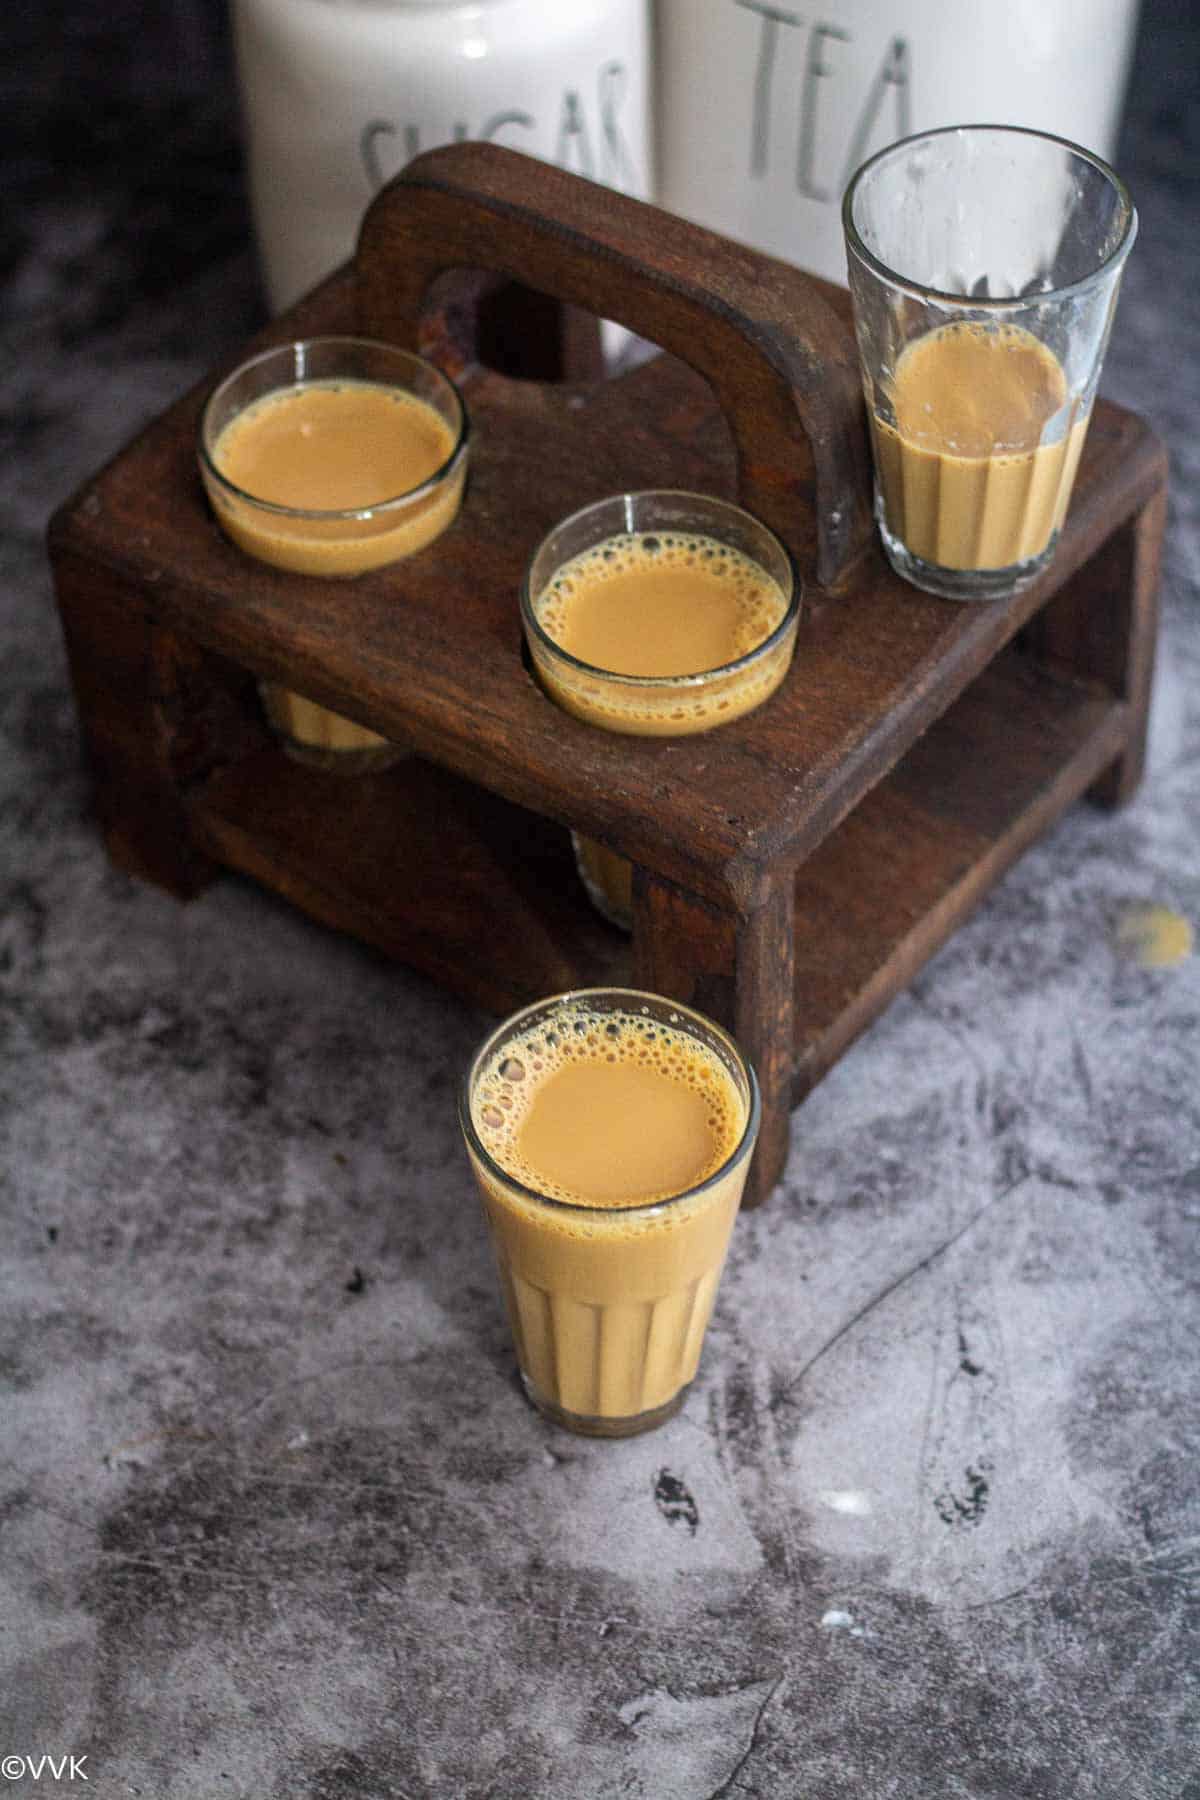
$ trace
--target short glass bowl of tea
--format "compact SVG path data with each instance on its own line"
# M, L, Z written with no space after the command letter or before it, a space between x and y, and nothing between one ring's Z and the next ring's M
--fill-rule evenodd
M201 475L216 518L227 535L247 554L292 574L352 578L417 553L442 533L459 511L467 469L469 426L465 407L453 382L428 360L387 343L352 337L324 337L278 345L241 364L213 390L201 415L198 452ZM298 755L326 766L356 768L397 754L382 736L276 683L262 684L268 717Z
M543 688L566 712L606 730L640 736L675 737L704 732L735 721L770 698L787 674L795 649L801 592L787 552L774 533L744 509L716 497L675 490L646 490L603 499L560 522L537 547L527 570L521 597L522 620L531 659ZM576 866L595 906L615 923L629 927L631 870L627 860L590 839L575 835Z

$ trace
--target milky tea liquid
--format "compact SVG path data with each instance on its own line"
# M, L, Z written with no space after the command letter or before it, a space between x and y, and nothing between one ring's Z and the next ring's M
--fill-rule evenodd
M600 1014L581 1003L544 1015L522 1035L508 1039L475 1079L470 1105L472 1124L491 1157L505 1173L553 1203L528 1198L472 1158L484 1201L521 1368L536 1397L576 1419L630 1420L664 1406L687 1387L695 1374L746 1172L748 1156L721 1172L744 1140L749 1114L747 1100L719 1055L684 1030L631 1011ZM688 1193L715 1174L711 1187Z
M430 404L399 389L366 380L309 381L270 393L241 411L224 427L213 448L213 462L225 478L259 500L303 510L343 511L373 507L419 488L450 460L455 442L451 428ZM338 577L355 576L421 550L452 522L461 502L465 463L452 479L412 505L365 520L298 519L247 507L218 491L213 493L226 532L243 550L262 561L297 573ZM373 750L386 746L381 736L278 684L263 683L263 697L272 723L294 741L326 751Z
M871 414L877 467L888 529L910 553L929 563L960 570L1002 569L1042 554L1062 526L1086 432L1087 414L1063 424L1047 439L1047 428L1067 402L1067 379L1054 354L1023 328L958 320L911 341L898 359L890 391L895 425Z
M296 509L341 512L378 507L420 487L451 459L455 441L450 425L426 402L402 390L367 380L306 381L268 394L239 412L224 428L213 447L213 461L226 479L257 499ZM296 572L330 576L355 575L410 554L428 544L455 516L461 495L461 479L408 506L364 520L313 520L266 513L223 515L223 525L243 548L259 559Z
M610 675L665 678L707 674L748 656L771 635L787 613L788 601L780 586L757 562L716 539L695 532L627 533L607 539L561 565L533 603L534 614L546 635L574 658ZM538 660L539 675L557 702L568 711L604 728L639 735L683 735L727 723L762 703L782 681L790 663L795 637L787 634L773 650L745 668L691 687L645 689L615 680L597 680L556 661Z
M666 678L717 671L747 656L775 632L787 613L789 600L776 580L751 558L704 534L668 532L623 534L604 541L562 565L534 602L534 613L547 636L576 659L613 675ZM764 702L781 683L790 665L796 639L794 630L749 665L696 685L650 689L610 678L599 678L533 652L542 684L562 708L601 728L637 735L676 736L702 732L733 721ZM632 867L626 858L585 836L575 836L579 868L592 899L609 918L628 928L632 912Z

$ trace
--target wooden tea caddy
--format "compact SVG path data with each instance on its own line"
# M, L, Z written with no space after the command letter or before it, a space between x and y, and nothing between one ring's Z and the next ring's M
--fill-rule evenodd
M49 533L57 596L103 833L113 862L182 898L196 895L224 864L493 1011L574 986L622 980L697 1004L734 1031L760 1073L764 1122L747 1200L767 1194L786 1160L790 1111L1030 844L1080 795L1120 804L1140 779L1153 659L1167 464L1160 442L1129 412L1099 401L1053 567L1020 597L971 607L922 595L889 572L873 534L864 413L845 292L645 205L496 146L461 144L419 157L369 207L355 259L262 334L255 344L350 331L424 349L461 383L472 422L471 480L459 521L416 558L348 583L285 575L246 558L220 532L205 504L194 457L198 416L212 379L179 400L55 515ZM782 689L761 710L710 734L667 742L614 735L571 719L541 693L524 660L516 594L529 553L551 524L594 498L653 485L736 497L785 540L806 586L795 664ZM628 327L667 353L608 381L551 383L507 378L477 362L483 271ZM413 753L385 772L350 777L299 766L267 731L256 695L259 677L280 681L392 738ZM635 863L632 938L597 917L573 873L568 826L609 844Z

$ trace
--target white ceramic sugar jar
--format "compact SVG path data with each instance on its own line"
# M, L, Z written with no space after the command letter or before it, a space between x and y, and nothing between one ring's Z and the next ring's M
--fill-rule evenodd
M420 151L457 139L494 139L643 198L650 193L648 0L330 0L232 0L235 50L241 90L251 199L267 293L276 311L286 307L352 253L362 213L377 188Z
M850 176L868 155L901 137L945 125L978 122L1023 125L1069 138L1112 160L1137 14L1137 0L823 0L816 6L781 0L657 0L657 198L666 208L842 284L846 278L839 203Z

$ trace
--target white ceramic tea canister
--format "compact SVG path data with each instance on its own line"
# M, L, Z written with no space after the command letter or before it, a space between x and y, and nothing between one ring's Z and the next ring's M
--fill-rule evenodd
M767 0L657 0L657 198L666 208L842 284L847 279L839 207L849 177L870 154L901 137L945 125L978 122L1022 125L1061 135L1112 160L1137 16L1137 0L818 0L814 5Z
M649 68L649 0L333 0L231 0L235 50L242 101L251 202L268 300L281 311L352 254L362 213L376 190L419 152L458 139L489 139L512 146L636 196L649 198L651 175Z

